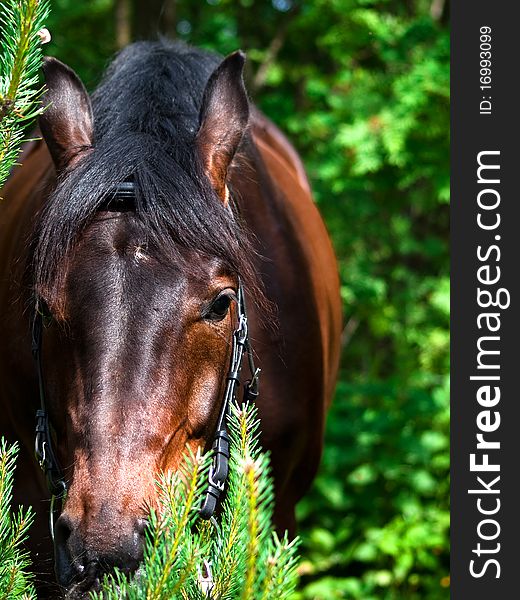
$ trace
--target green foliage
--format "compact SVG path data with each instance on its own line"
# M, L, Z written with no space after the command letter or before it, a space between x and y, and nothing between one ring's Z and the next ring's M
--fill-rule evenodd
M112 15L114 2L110 0L51 0L52 10L47 23L52 36L52 43L46 46L46 51L71 65L77 70L86 86L91 89L97 85L109 59L116 50L115 39L114 20Z
M33 519L32 511L25 511L20 507L17 512L12 512L12 492L14 468L18 449L16 445L8 446L3 438L0 438L0 600L30 600L36 598L30 577L26 570L29 565L28 554L21 548Z
M121 571L105 579L102 591L91 596L98 600L118 600L122 598L130 600L203 600L210 598L237 600L264 600L289 598L296 584L296 542L288 542L287 537L280 541L272 531L273 487L269 475L269 461L258 445L258 422L256 409L252 406L234 406L230 420L231 455L228 491L219 522L210 523L197 520L210 464L210 455L189 455L178 473L164 476L160 483L160 512L152 511L145 548L143 564L137 576L129 580Z
M42 91L38 87L38 70L41 64L40 38L38 33L45 23L49 12L47 0L4 0L0 12L0 187L2 186L15 162L24 135L23 128L40 112L39 100Z
M449 31L445 18L436 21L430 14L431 3L423 0L321 0L297 2L219 1L200 9L184 2L183 15L193 26L186 40L227 52L239 46L249 52L249 86L262 109L289 134L305 162L316 198L333 239L338 257L345 317L344 344L339 383L329 419L322 468L313 489L298 507L303 557L300 598L329 600L336 598L435 599L448 597L449 576L448 513L449 481L449 214ZM281 50L273 55L278 40Z
M449 31L424 13L425 3L344 2L343 14L330 2L315 2L324 26L315 32L318 51L328 53L331 65L343 63L342 69L319 73L324 61L304 66L304 88L314 107L307 120L296 114L288 115L287 124L306 153L316 195L333 236L339 258L346 322L341 378L328 423L327 442L320 476L313 490L300 507L306 573L301 598L326 599L338 598L433 599L448 597L449 395L449 298L448 225L449 161L448 132L449 115ZM306 23L301 37L312 36Z

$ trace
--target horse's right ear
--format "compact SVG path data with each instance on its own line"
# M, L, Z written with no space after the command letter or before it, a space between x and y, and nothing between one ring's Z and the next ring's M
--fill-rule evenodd
M74 71L57 59L50 57L45 57L43 67L46 85L43 103L46 108L39 118L39 124L40 128L58 172L61 172L74 166L81 157L92 148L93 138L93 120L91 102L85 87Z
M225 204L228 200L228 194L226 184L227 172L247 126L249 117L249 104L242 76L246 56L240 50L227 56L211 76L204 92L200 114L200 126L196 138L196 144L206 173L214 189Z

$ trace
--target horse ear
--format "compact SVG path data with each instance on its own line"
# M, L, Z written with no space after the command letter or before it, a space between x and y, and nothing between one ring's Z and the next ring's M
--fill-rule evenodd
M207 175L213 187L223 202L227 204L228 196L226 184L227 171L241 140L249 118L249 105L242 75L245 59L245 53L238 51L227 56L211 76L208 82L204 93L200 115L200 126L196 138L196 144Z
M46 85L46 90L43 101L46 108L39 118L39 124L40 128L58 172L62 171L73 166L85 152L91 149L93 138L93 122L92 109L89 96L82 82L73 70L55 58L45 57L43 67Z

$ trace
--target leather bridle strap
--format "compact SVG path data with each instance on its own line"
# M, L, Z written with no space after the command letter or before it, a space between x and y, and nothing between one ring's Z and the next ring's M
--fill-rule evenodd
M54 508L56 499L62 499L66 496L67 488L62 472L54 452L50 430L48 413L47 412L41 353L42 341L43 319L40 311L37 306L34 314L32 324L32 352L37 371L40 401L40 407L36 412L35 443L35 456L45 476L48 488L51 494L51 506L49 518L49 524L51 536L54 541Z
M237 303L238 311L238 325L233 334L231 362L226 381L226 387L222 405L217 424L215 436L212 448L213 454L213 460L209 474L209 484L200 511L201 518L208 519L213 518L220 496L224 492L229 470L229 437L227 431L227 419L231 404L236 398L236 392L240 383L239 379L244 355L247 351L251 375L251 379L244 385L244 402L254 401L258 395L258 387L260 370L255 368L249 341L247 316L242 285L239 284Z

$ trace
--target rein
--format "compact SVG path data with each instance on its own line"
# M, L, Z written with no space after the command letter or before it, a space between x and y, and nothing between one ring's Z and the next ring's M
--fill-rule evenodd
M226 381L226 386L212 446L213 459L208 478L208 486L201 504L200 517L204 519L212 519L219 500L225 489L229 468L229 436L227 430L227 420L232 402L238 399L237 394L244 355L247 355L251 378L245 382L242 402L254 402L258 396L258 390L260 370L255 366L249 338L247 312L242 284L239 280L237 300L237 308L238 324L233 333L230 365ZM49 524L51 537L54 542L54 516L56 500L64 501L67 493L67 485L53 448L51 432L46 400L42 360L43 316L36 304L32 322L32 353L36 365L39 387L40 407L36 412L35 445L35 456L45 476L51 497ZM119 202L124 202L136 197L133 182L125 182L118 185L110 199Z

